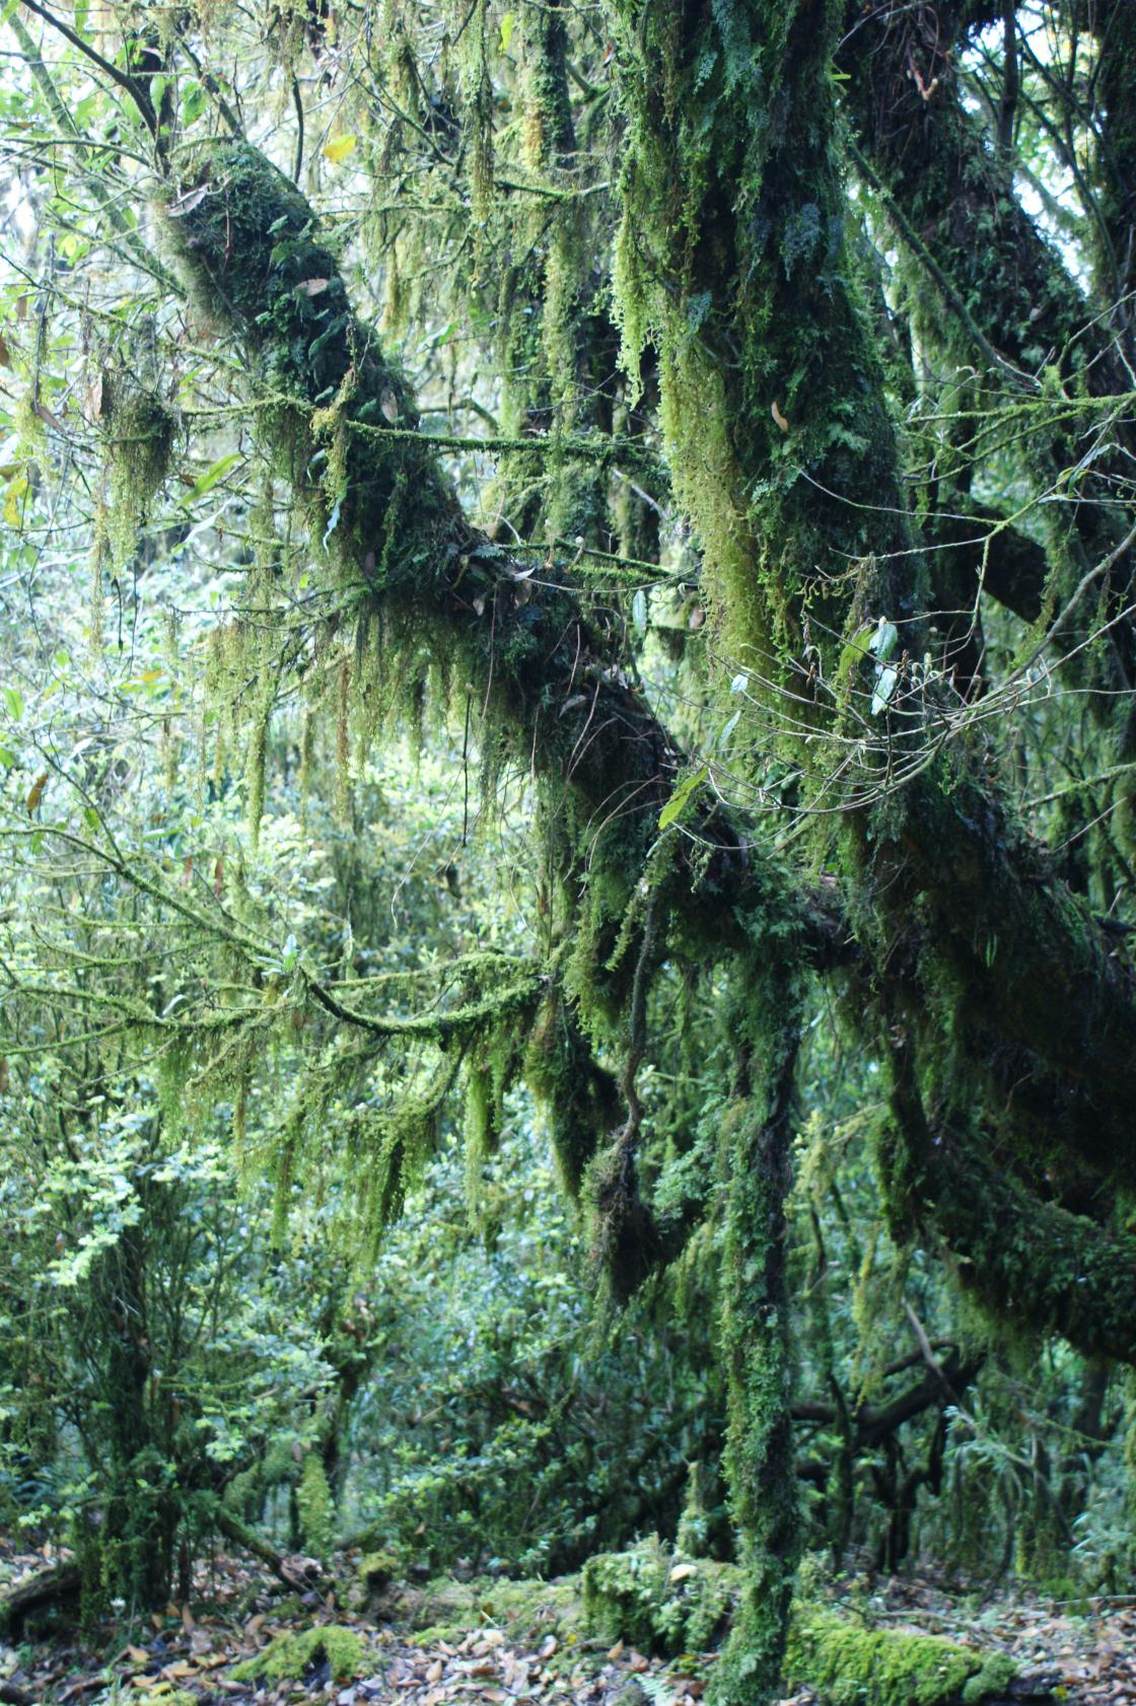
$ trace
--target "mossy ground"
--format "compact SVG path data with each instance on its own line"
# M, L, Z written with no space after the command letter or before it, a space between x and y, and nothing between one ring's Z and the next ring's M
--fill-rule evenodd
M437 1688L439 1700L469 1700L476 1706L512 1698L539 1698L550 1706L636 1706L661 1699L673 1706L703 1706L718 1669L725 1628L710 1649L680 1650L702 1615L711 1615L724 1590L737 1591L737 1568L682 1556L655 1539L594 1561L587 1574L553 1580L439 1579L418 1587L393 1582L364 1615L342 1612L338 1623L314 1626L301 1593L283 1594L275 1581L250 1579L248 1568L222 1556L197 1576L191 1614L172 1605L161 1623L106 1621L93 1648L75 1646L74 1636L26 1644L9 1679L46 1704L73 1697L75 1676L86 1682L88 1706L112 1706L129 1697L161 1700L164 1706L208 1706L225 1694L331 1702L356 1678L365 1686L359 1701L403 1700L417 1706ZM1136 1609L1098 1604L1080 1610L1016 1595L959 1600L930 1582L910 1578L856 1587L855 1602L797 1604L792 1623L783 1696L809 1697L820 1706L976 1706L1019 1692L1010 1682L1015 1658L1054 1689L1045 1706L1136 1706ZM633 1616L646 1618L639 1646L621 1608L630 1599ZM359 1573L358 1562L334 1584L341 1604ZM267 1633L276 1636L257 1654L248 1647ZM1032 1680L1022 1699L1043 1706ZM0 1589L5 1584L4 1547L0 1542ZM603 1590L614 1583L620 1602Z
M251 1681L261 1679L268 1681L303 1680L309 1672L326 1662L331 1676L336 1681L349 1681L360 1675L365 1667L365 1646L359 1632L340 1625L325 1625L278 1635L259 1653L235 1667L231 1675L235 1681Z
M971 1706L1005 1694L1018 1669L1007 1653L987 1652L938 1636L872 1628L834 1610L798 1602L791 1617L784 1678L786 1690L809 1689L824 1706ZM646 1651L676 1656L719 1644L728 1627L742 1588L742 1573L736 1566L685 1557L652 1536L625 1553L597 1555L588 1561L581 1576L588 1629L605 1640L623 1639Z
M580 1577L572 1576L552 1581L503 1579L480 1577L466 1583L443 1577L418 1590L409 1588L399 1594L394 1610L398 1622L410 1624L413 1642L426 1647L440 1641L455 1643L471 1630L502 1627L515 1643L534 1642L552 1633L568 1647L579 1645L584 1635L585 1619Z

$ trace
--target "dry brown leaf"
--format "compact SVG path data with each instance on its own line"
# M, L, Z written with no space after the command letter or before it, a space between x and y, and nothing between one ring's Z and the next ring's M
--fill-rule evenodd
M195 209L204 199L208 191L208 185L201 185L187 192L168 205L167 212L169 217L174 218L184 217Z

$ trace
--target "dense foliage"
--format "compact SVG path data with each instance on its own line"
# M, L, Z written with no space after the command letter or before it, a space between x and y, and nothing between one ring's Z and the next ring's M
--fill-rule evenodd
M738 1563L741 1598L715 1685L725 1706L766 1698L782 1671L801 1554L892 1569L914 1560L1114 1592L1130 1582L1136 1291L1131 1124L1136 1088L1133 505L1136 113L1128 0L561 0L153 6L5 6L0 351L2 677L0 681L0 1192L11 1233L0 1254L0 1500L4 1521L73 1550L85 1615L164 1602L218 1535L268 1561L361 1545L376 1578L448 1570L551 1575L655 1534L687 1556Z

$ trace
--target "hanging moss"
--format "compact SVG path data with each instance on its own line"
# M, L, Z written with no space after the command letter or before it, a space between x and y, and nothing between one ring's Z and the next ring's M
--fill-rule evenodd
M106 377L102 380L101 415L106 424L106 456L109 473L109 495L106 523L111 559L116 570L121 570L136 553L139 533L148 519L150 506L169 470L176 432L176 416L156 393L134 385L124 377Z
M893 1097L894 1118L881 1125L875 1153L894 1236L908 1239L916 1228L941 1241L954 1256L958 1278L998 1320L1041 1337L1059 1333L1087 1357L1113 1357L1127 1363L1136 1362L1136 1241L1032 1193L1009 1171L992 1163L990 1136L969 1135L964 1126L944 1124L933 1131L905 1073Z

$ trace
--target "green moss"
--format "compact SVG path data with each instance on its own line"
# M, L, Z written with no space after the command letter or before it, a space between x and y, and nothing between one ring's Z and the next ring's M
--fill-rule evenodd
M788 1689L810 1688L826 1706L946 1706L947 1702L964 1701L970 1706L1005 1691L1017 1670L1005 1654L985 1655L940 1637L862 1628L830 1612L810 1608L799 1613L793 1621L785 1661L785 1682Z
M349 1681L360 1675L367 1666L363 1639L356 1631L340 1625L325 1625L298 1632L279 1635L260 1653L235 1667L231 1674L235 1681L252 1681L263 1678L268 1681L303 1680L307 1673L325 1660L335 1681Z
M109 480L109 503L106 518L107 536L114 568L122 568L137 549L138 535L148 518L150 507L166 476L174 446L175 415L157 395L120 379L103 381L102 413L107 422L106 454Z
M790 1623L782 1677L786 1691L807 1687L826 1706L947 1706L948 1702L972 1706L1005 1692L1017 1670L1005 1653L986 1654L939 1637L873 1630L823 1607L797 1604ZM733 1617L729 1647L715 1668L714 1690L720 1669L732 1657L730 1686L739 1687L743 1655L736 1646L746 1575L737 1566L690 1559L651 1536L626 1552L590 1558L582 1573L585 1620L590 1631L605 1640L625 1639L641 1650L675 1656L684 1651L701 1651L719 1640Z
M513 1641L520 1644L554 1632L570 1645L578 1639L583 1620L578 1577L565 1577L554 1581L477 1578L467 1583L440 1577L420 1589L409 1589L399 1598L399 1616L406 1619L415 1630L415 1642L426 1647L444 1639L456 1643L471 1630L483 1626L504 1626Z
M357 1567L358 1579L370 1594L381 1594L399 1577L401 1566L396 1555L388 1551L381 1550L366 1554L360 1561Z
M708 1648L723 1631L741 1586L741 1572L734 1566L703 1559L697 1561L669 1548L653 1534L626 1552L595 1555L585 1565L582 1574L585 1620L590 1630L608 1640L625 1639L643 1651L676 1654Z
M325 1558L331 1552L334 1536L334 1500L323 1463L316 1452L309 1452L304 1459L296 1497L301 1531L305 1547L316 1557Z

